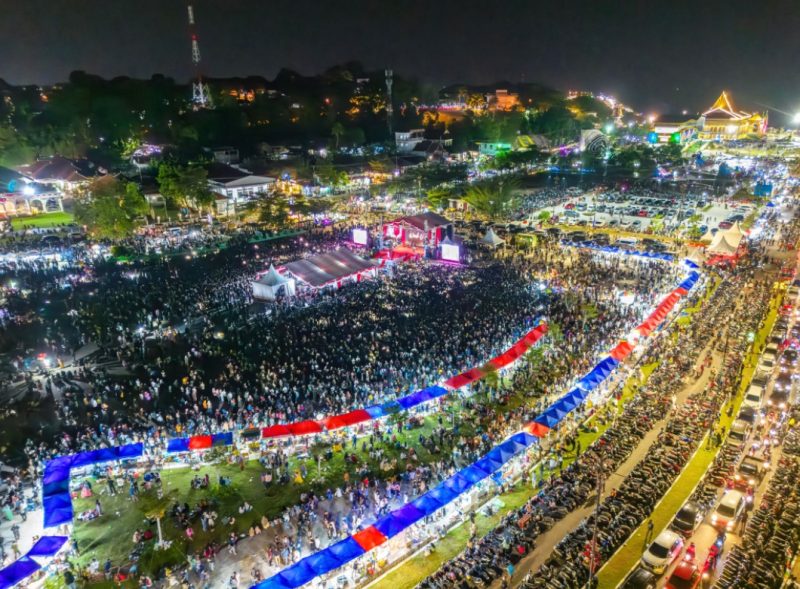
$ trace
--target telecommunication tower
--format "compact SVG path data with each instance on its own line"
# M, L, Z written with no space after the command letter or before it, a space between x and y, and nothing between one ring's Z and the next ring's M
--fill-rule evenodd
M198 37L196 30L194 14L192 5L188 3L188 17L191 40L192 61L196 77L192 84L192 101L196 108L211 108L213 105L208 84L203 81L200 66L201 57L199 48Z

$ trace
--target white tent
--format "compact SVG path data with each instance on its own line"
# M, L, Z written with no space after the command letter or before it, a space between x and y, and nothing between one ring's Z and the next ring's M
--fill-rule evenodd
M486 244L491 246L493 248L505 243L505 240L501 238L494 232L492 227L489 227L485 235L481 241Z
M706 232L700 239L701 242L709 242L713 241L714 237L714 234L712 234L710 229L709 228Z
M738 222L730 227L724 234L726 238L726 240L733 244L738 245L741 240L746 234L741 228Z
M707 251L708 253L717 254L730 255L735 254L738 248L738 241L735 245L726 239L725 234L720 232L715 237L711 244L709 246Z
M253 288L253 297L257 300L275 301L282 289L287 296L291 296L295 294L295 283L293 279L289 279L281 275L274 267L274 265L270 265L269 271L251 283Z

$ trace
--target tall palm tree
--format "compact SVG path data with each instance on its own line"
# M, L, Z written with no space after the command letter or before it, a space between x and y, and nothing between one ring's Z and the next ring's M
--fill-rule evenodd
M335 139L335 148L338 152L341 135L342 136L345 131L343 125L339 121L335 121L332 126L331 133Z
M475 210L492 221L496 221L512 213L518 201L517 192L520 183L515 177L496 179L476 184L469 188L463 198Z

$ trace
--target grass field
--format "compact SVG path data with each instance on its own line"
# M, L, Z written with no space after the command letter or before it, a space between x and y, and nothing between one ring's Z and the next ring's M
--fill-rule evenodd
M437 545L436 549L430 555L419 554L407 560L386 574L375 586L382 588L401 589L410 589L434 572L444 563L452 559L465 549L469 538L469 526L461 525L448 533ZM500 496L505 506L498 512L489 517L478 515L476 519L476 527L481 538L495 527L507 514L521 506L533 496L533 489L528 486L521 487L517 485L513 491ZM639 387L646 382L659 363L656 362L642 367L639 374L633 376L626 381L618 410L621 413L625 403L633 398ZM597 430L581 432L578 438L582 449L587 449L608 427L608 423ZM568 466L577 457L573 454L565 457L564 466ZM586 424L591 426L594 421L594 416Z
M194 470L187 467L160 470L165 495L173 491L170 505L178 501L193 507L202 500L216 501L217 523L214 530L203 532L198 523L194 525L194 538L190 541L169 517L163 518L162 527L165 539L175 542L170 550L156 552L148 548L140 562L140 572L155 572L162 563L180 564L191 553L199 550L211 541L223 543L231 532L245 533L265 515L269 520L278 517L287 507L299 503L301 493L313 490L317 492L343 485L345 472L355 481L358 477L355 468L344 463L344 452L357 453L362 461L366 460L374 473L380 471L379 461L370 460L359 444L355 450L348 441L329 461L321 460L321 480L316 481L319 449L312 449L312 455L302 460L290 458L289 471L292 475L303 466L308 470L304 483L273 484L266 490L259 480L264 469L257 460L247 460L243 471L235 464L214 464ZM147 521L146 515L154 501L154 491L143 492L141 502L130 502L127 486L119 490L116 496L106 494L106 484L91 477L84 477L89 480L95 493L91 498L73 500L76 521L74 536L79 542L80 564L85 565L95 556L102 564L108 557L116 567L130 562L129 556L134 547L133 534L136 529L155 531L155 527ZM438 424L436 414L427 417L423 425L397 434L398 442L413 445L421 461L427 463L437 458L416 441L420 435L429 436ZM88 522L78 522L77 517L81 512L93 509L96 497L101 501L103 516ZM211 484L209 489L195 490L191 488L191 480L196 475L202 476L209 473ZM395 444L383 444L385 454L390 459L401 453ZM240 516L238 510L245 500L254 507L252 511ZM230 478L231 484L222 488L217 484L219 475ZM222 518L226 516L235 516L235 525L223 525ZM460 426L465 435L470 435L471 429L467 424ZM394 475L390 470L382 476ZM442 452L451 450L445 445ZM406 465L398 463L398 470Z
M719 448L708 448L704 442L650 516L654 526L654 535L667 526L680 507L688 498L717 455ZM598 573L599 589L611 589L616 588L639 560L644 549L644 541L648 530L645 521L624 545L615 553ZM759 347L767 340L777 317L779 294L773 301L763 328L758 333L750 352L745 360L745 368L740 388L736 396L731 402L734 406L730 418L726 413L727 405L722 408L718 426L724 426L728 432L741 404L742 394L749 384L757 364Z
M74 217L71 213L65 212L53 212L25 217L16 217L11 219L11 225L14 230L19 230L31 227L40 228L46 228L74 223Z

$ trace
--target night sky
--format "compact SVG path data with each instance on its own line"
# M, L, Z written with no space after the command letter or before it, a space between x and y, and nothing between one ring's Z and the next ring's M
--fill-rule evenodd
M273 77L282 66L310 74L354 58L369 67L392 66L396 72L438 85L456 82L539 81L560 89L581 88L612 93L643 111L703 110L726 88L741 109L764 109L764 104L791 112L800 108L800 0L681 0L661 1L639 0L460 0L194 0L205 73L218 77L251 74ZM147 77L157 71L185 81L191 74L185 0L0 0L0 76L12 83L48 83L65 79L70 71L80 69L105 76L124 75Z

